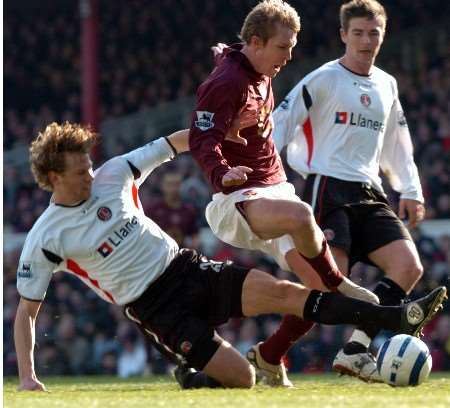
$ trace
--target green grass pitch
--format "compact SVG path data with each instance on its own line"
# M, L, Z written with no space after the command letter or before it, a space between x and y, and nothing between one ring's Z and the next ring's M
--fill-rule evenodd
M275 389L260 385L251 390L203 390L181 391L175 381L168 377L142 377L125 380L109 377L81 377L43 378L51 393L16 392L17 379L4 379L3 402L5 408L17 407L22 408L103 408L112 407L131 408L135 407L158 408L251 408L269 407L274 408L311 408L364 407L401 408L417 407L424 408L450 408L450 373L435 373L421 387L393 388L383 384L365 384L355 379L344 377L340 378L333 374L317 375L290 375L296 387L292 389Z

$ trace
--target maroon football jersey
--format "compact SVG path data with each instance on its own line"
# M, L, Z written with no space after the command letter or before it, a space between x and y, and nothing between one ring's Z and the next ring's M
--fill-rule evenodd
M240 52L242 44L236 44L227 49L224 56L206 80L202 83L197 92L197 105L192 117L189 139L191 153L202 169L216 192L229 193L236 190L258 186L272 185L286 180L286 176L278 153L273 142L272 135L273 124L272 113L274 106L274 101L270 78L256 72L245 55ZM255 125L240 131L240 136L247 139L247 146L224 140L225 136L234 120L244 106L247 110L260 110L259 122ZM247 173L248 179L245 184L238 186L224 187L221 179L230 168L240 165L246 166L253 169L252 173Z

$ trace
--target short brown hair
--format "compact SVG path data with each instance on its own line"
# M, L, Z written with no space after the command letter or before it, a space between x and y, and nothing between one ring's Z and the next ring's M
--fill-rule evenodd
M353 0L343 4L340 9L340 19L341 27L346 33L348 30L351 18L361 17L365 17L371 20L379 17L383 18L386 26L387 16L384 8L378 1L374 0Z
M297 33L299 32L301 27L300 18L295 9L286 2L279 0L264 0L255 6L249 13L245 19L239 36L241 40L249 44L252 36L256 36L262 39L264 44L273 36L275 35L277 24L287 27Z
M78 124L73 124L66 121L61 125L54 122L47 126L44 131L39 133L35 140L32 142L29 150L31 167L34 178L41 188L48 191L52 191L53 189L48 176L48 171L54 171L60 173L65 170L65 157L64 153L68 152L73 153L89 153L96 141L96 134L89 129Z

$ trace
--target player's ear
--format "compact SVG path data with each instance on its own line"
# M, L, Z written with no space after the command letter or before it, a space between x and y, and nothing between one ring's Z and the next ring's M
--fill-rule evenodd
M61 177L60 173L59 173L55 171L50 170L48 173L48 177L49 181L52 186L53 187L58 184L59 180L60 182Z
M340 36L343 43L346 44L347 42L347 33L341 26L340 31Z
M250 45L258 49L263 47L264 45L263 39L256 35L253 35L250 40Z

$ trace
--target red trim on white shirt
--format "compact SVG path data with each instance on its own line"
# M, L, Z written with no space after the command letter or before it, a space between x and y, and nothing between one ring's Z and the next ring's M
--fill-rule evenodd
M133 182L132 191L132 195L133 201L135 205L138 209L140 208L139 203L138 193L138 189L136 185Z
M307 164L309 168L311 163L314 146L314 142L312 126L311 123L309 115L306 120L303 124L303 129L305 136L307 144L308 151L308 155Z
M76 262L68 258L67 263L67 268L75 274L86 279L90 281L90 283L104 293L109 300L113 303L116 303L111 293L101 288L100 287L98 281L91 278L86 271L79 266Z

